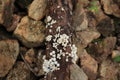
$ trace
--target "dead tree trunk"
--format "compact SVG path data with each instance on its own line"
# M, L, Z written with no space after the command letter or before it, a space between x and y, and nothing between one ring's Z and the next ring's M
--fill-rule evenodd
M71 22L72 18L71 19L72 13L72 8L73 8L71 0L48 0L48 13L46 17L46 23L47 21L46 30L46 54L43 59L44 59L43 68L43 69L46 73L46 77L45 80L70 80L70 75L69 66L74 63L76 62L77 56L76 54L77 50L76 46L73 43L72 39L73 31L71 26Z

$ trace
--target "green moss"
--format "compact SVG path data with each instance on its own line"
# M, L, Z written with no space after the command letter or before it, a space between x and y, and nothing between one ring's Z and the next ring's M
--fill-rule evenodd
M94 12L97 13L98 13L98 10L97 1L95 0L91 2L89 8L88 7L89 10Z
M115 62L120 62L120 56L118 56L113 59Z

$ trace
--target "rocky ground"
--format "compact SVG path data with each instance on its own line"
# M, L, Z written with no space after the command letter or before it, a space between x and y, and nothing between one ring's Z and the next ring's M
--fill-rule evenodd
M72 65L70 66L71 80L120 80L120 0L79 0L74 3L73 18L73 28L75 31L74 43L75 43L78 49L78 56L79 58L77 62L77 65ZM47 12L47 0L0 0L0 80L43 80L44 76L44 73L42 68L43 60L42 58L44 54L45 50L45 20L45 16Z

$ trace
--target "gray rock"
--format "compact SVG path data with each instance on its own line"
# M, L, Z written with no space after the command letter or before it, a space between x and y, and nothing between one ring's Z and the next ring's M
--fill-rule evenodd
M7 76L6 80L35 80L35 75L34 77L31 71L30 71L24 62L17 62L14 67L9 73Z
M40 20L44 17L46 12L45 12L47 4L47 0L34 0L31 4L28 10L28 13L29 17L34 19L35 20Z
M75 64L72 64L70 67L70 80L88 80L88 77L87 76L80 67Z
M24 17L23 17L21 21L18 25L14 32L14 35L27 47L35 47L40 46L43 41L45 37L44 33L45 27L41 21L35 21L26 16Z
M3 77L7 74L14 64L16 60L19 53L19 45L17 41L15 40L3 40L1 41L0 42L0 77Z

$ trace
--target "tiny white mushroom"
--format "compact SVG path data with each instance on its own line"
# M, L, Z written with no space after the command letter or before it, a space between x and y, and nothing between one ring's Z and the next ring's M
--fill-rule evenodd
M52 37L52 35L48 35L46 38L46 41L51 41Z
M64 8L62 6L61 10L64 11Z
M52 20L51 16L47 16L47 22L50 22Z

